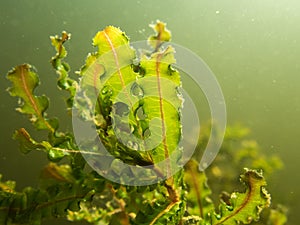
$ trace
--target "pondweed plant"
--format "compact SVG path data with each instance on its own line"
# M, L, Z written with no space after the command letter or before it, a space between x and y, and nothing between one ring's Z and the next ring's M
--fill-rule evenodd
M48 156L49 162L42 171L38 188L28 187L21 192L15 190L16 183L12 181L0 181L0 224L41 224L42 219L53 218L65 218L72 222L84 220L94 224L127 225L131 224L142 225L166 224L173 225L219 225L249 224L260 220L261 211L266 212L262 224L278 225L285 224L286 217L280 210L270 209L271 198L266 188L266 182L262 170L269 176L273 169L281 166L278 158L269 159L258 156L256 143L244 141L244 128L234 127L227 130L222 150L213 165L204 172L199 172L197 159L206 141L206 133L202 131L198 149L194 156L173 175L172 169L181 159L183 150L175 147L182 137L180 110L183 101L180 92L180 73L171 66L175 62L174 50L171 46L163 47L162 42L170 41L171 35L163 23L157 22L153 27L156 33L148 39L153 50L143 52L141 57L137 57L135 50L131 47L127 36L118 28L110 26L97 33L92 42L98 48L97 52L88 55L86 62L79 72L80 83L69 76L70 66L64 61L67 54L64 44L70 39L70 34L63 32L61 37L51 37L51 41L57 52L50 62L59 76L57 84L60 90L68 91L67 107L72 114L77 113L83 122L89 121L106 152L101 152L97 146L87 140L86 149L81 149L73 132L64 132L59 129L59 121L45 114L50 102L46 96L37 96L34 91L39 84L39 78L33 66L25 64L14 67L6 76L12 83L9 93L19 99L18 112L28 115L34 127L38 130L48 131L48 139L38 142L23 128L16 130L13 136L20 144L21 153L27 154L32 151L43 151ZM245 169L240 178L243 190L229 194L221 191L231 189L241 170L245 165L255 169ZM143 141L143 145L130 142L132 137ZM232 140L237 140L241 145L241 150L232 145ZM155 166L164 159L166 163L163 168ZM139 171L134 168L148 167L150 171ZM129 168L117 167L122 162L128 164ZM147 183L152 177L156 177L157 182ZM145 94L154 91L159 93L155 96ZM159 132L153 132L152 127L159 127ZM137 177L146 181L142 186ZM96 103L91 102L91 96L95 97ZM222 193L220 201L215 199ZM208 178L212 190L207 184ZM149 137L152 143L146 142ZM115 177L113 181L107 177Z

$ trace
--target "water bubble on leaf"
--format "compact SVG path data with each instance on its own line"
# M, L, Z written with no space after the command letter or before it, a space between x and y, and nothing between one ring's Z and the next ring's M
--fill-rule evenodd
M232 199L236 199L237 198L237 194L236 193L232 193L231 197Z
M23 102L22 98L18 98L18 102L17 100L18 105L23 105L24 104L24 100Z
M139 148L139 147L138 143L134 142L133 144L133 148L134 150L138 150Z
M139 73L140 68L139 64L140 66L139 59L135 58L134 60L133 58L132 64L132 68L135 73Z
M139 77L144 77L146 73L146 72L145 68L144 68L140 66L139 69Z
M97 152L98 150L98 146L96 145L95 144L92 148L93 152Z
M182 87L179 86L175 88L176 94L178 98L182 101L182 104L184 102L183 93L182 95L183 92Z
M128 115L130 111L129 110L129 106L126 104L122 102L118 102L114 103L113 107L115 114L120 116L124 116Z
M138 144L137 143L132 141L128 141L127 143L127 147L128 147L134 150L138 150L139 148Z
M147 138L151 136L151 132L149 128L146 128L144 132L143 133L144 138Z
M105 85L102 89L101 92L104 96L105 95L112 92L111 88L109 86Z
M140 108L139 106L135 112L135 115L138 120L145 120L147 116L144 111L144 108L140 106Z
M96 114L93 119L94 119L94 124L99 127L105 127L106 125L106 121L103 116L102 114Z
M130 133L132 134L135 130L135 129L134 125L130 124L129 127L130 125Z
M131 94L134 96L141 98L144 96L144 92L142 88L136 83L133 83L132 87L131 88Z
M221 219L221 215L217 214L215 216L219 221Z
M168 64L168 71L169 69L168 74L170 75L174 75L172 74L178 71L170 64L169 66Z
M36 122L38 118L36 115L32 115L30 118L31 123L32 122Z
M234 207L233 209L233 206L227 205L226 207L229 211L233 211Z
M51 148L53 149L50 149L48 153L48 157L50 161L58 161L63 158L65 154L64 153L63 151L58 150Z

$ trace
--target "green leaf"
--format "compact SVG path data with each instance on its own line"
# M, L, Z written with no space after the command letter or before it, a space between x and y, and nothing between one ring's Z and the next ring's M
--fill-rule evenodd
M208 186L207 183L207 178L204 172L199 171L197 162L193 160L191 160L185 165L184 180L187 186L187 193L186 197L187 201L187 210L190 215L198 216L202 218L205 218L205 216L214 210L214 206L212 200L210 199L211 191Z
M15 96L20 98L19 103L20 107L16 109L22 113L30 115L32 121L37 129L45 129L52 133L55 133L56 127L54 122L47 119L44 112L48 107L49 102L47 97L43 95L44 96L36 96L34 93L35 88L39 85L39 80L38 76L34 70L33 67L28 64L23 64L14 68L8 73L7 78L13 83L12 87L8 89L11 96Z
M88 55L86 63L82 68L80 72L82 79L81 88L84 89L87 99L78 99L75 105L81 112L83 118L89 120L93 120L99 128L99 135L109 151L116 157L132 164L149 165L151 161L146 153L137 151L128 146L128 140L119 141L119 138L125 137L129 127L128 120L124 123L125 131L122 127L122 122L118 113L120 107L125 108L122 110L130 110L135 100L131 97L130 88L136 80L138 74L134 72L131 65L136 56L134 50L130 47L128 37L119 29L112 26L107 26L104 30L97 33L93 40L93 44L98 47L98 52ZM90 114L93 109L93 103L88 103L97 98L97 103L94 118L91 118ZM120 94L126 99L117 99ZM121 126L117 123L121 121Z
M0 179L0 220L1 224L41 224L41 218L49 218L66 217L69 209L75 211L79 210L79 204L81 201L85 202L91 197L90 193L95 194L96 191L99 195L103 192L105 181L93 173L88 173L81 179L75 179L71 167L67 165L57 165L51 162L43 171L39 188L26 187L22 192L16 192L13 188L15 187L11 181L2 182Z
M51 63L53 67L56 71L59 76L57 83L58 87L63 90L65 90L69 92L70 96L67 100L67 105L69 109L73 106L73 102L74 96L76 92L77 82L69 77L70 66L63 59L67 56L67 52L64 46L67 40L71 39L71 34L66 33L68 32L63 31L61 37L57 36L52 36L50 37L52 44L55 48L57 53L56 54L51 60Z
M149 189L147 188L143 191L143 195L139 199L134 197L139 195L134 192L129 194L131 194L129 198L134 199L133 208L137 203L139 209L134 220L132 224L141 225L151 224L150 225L166 224L170 225L175 224L179 224L182 218L185 211L185 201L183 201L184 197L184 191L181 192L182 185L175 190L170 191L167 189L174 188L164 184L158 184L154 190ZM180 183L182 176L182 170L176 174L178 183ZM170 196L176 191L176 196Z
M32 139L28 132L23 128L20 129L15 131L14 135L13 136L14 139L19 141L20 145L21 152L25 154L26 154L33 150L44 151L48 151L50 150L52 146L48 143L46 142L39 143Z
M178 72L172 68L171 64L175 63L173 47L169 47L163 50L157 49L149 58L145 56L141 59L139 69L133 70L132 64L136 58L135 51L130 47L128 37L119 29L108 25L104 30L97 33L93 40L93 44L98 47L98 52L89 55L86 61L86 65L82 67L81 74L83 77L82 84L88 94L92 99L96 97L98 99L96 111L100 113L94 117L102 119L97 123L100 127L99 134L107 148L114 156L121 159L126 162L139 165L147 165L159 162L163 160L169 160L166 170L170 173L173 166L177 166L177 161L181 154L181 150L177 148L181 138L180 109L182 105L182 100L179 96L180 81L180 77ZM170 40L170 35L162 23L158 23L155 27L157 33L157 37L151 39ZM89 110L91 110L88 103L90 99L84 101L84 105ZM89 118L88 111L83 118ZM173 155L172 159L168 159L170 155ZM84 111L83 106L80 110Z
M57 165L56 163L52 163L52 162L48 164L43 170L40 177L42 181L50 181L48 180L63 182L67 182L71 183L75 182L75 179L73 175L72 174L72 170L70 166L68 165L62 164L64 165Z
M268 221L268 225L282 225L286 224L287 220L287 215L286 217L287 211L287 210L284 206L280 205L278 205L275 209L271 209Z
M245 184L247 189L245 193L240 193L236 192L232 193L229 199L223 200L219 207L219 214L211 215L212 225L230 225L243 223L244 224L249 224L253 221L258 221L259 215L264 208L269 208L271 199L270 194L265 190L266 182L261 173L254 170L245 169L245 173L241 177L241 181Z
M16 182L14 181L7 181L3 182L1 181L2 179L2 174L0 174L0 190L8 193L13 193L15 192Z
M144 122L143 132L145 133L148 129L151 134L150 144L159 143L152 150L150 154L154 163L156 163L169 158L173 154L174 154L169 163L167 170L171 171L173 166L177 167L177 161L181 154L181 150L178 146L181 136L180 110L182 106L182 99L178 96L180 96L179 88L181 87L180 77L178 71L172 69L172 64L175 63L174 54L174 49L171 47L167 47L166 49L152 54L149 58L145 56L141 59L140 66L144 73L142 78L138 79L136 83L143 92L144 97L135 108L136 116L141 122ZM139 116L138 110L142 111L143 116Z
M77 152L75 151L52 146L49 142L45 141L40 142L40 143L34 140L27 131L23 128L20 129L15 131L13 138L19 141L20 145L21 152L25 154L26 154L33 150L46 152L48 154L48 158L52 161L57 161L64 157L64 156L69 155L69 152Z
M14 138L20 141L20 148L23 153L27 153L33 150L41 150L47 152L50 160L55 161L60 160L63 156L68 155L70 151L77 154L75 150L76 148L73 135L67 133L57 132L58 122L56 119L48 119L45 112L49 104L48 98L45 96L36 96L34 93L36 88L39 84L39 78L33 67L27 64L23 64L15 67L8 73L7 78L13 83L12 87L8 89L10 94L13 96L19 97L19 104L20 106L17 110L25 114L29 114L34 125L38 129L45 129L49 131L48 140L40 143L37 142L32 139L25 129L22 128L15 132ZM68 78L66 64L60 60L66 56L65 48L61 45L70 37L65 33L63 31L63 36L61 39L57 37L51 39L54 46L55 45L58 52L56 56L52 58L52 64L60 74L59 83L67 83L71 84L73 82L74 86L65 86L65 89L70 91L72 97L75 93L75 82ZM72 99L69 105L71 106Z
M171 33L170 31L166 29L166 24L158 20L155 24L151 24L150 26L156 33L156 34L149 37L148 40L149 44L156 50L158 50L160 46L163 42L167 42L171 40Z
M265 165L266 159L254 161L258 156L256 143L243 140L248 130L239 128L228 131L225 138L229 143L223 145L224 152L233 159L229 165L224 156L223 160L230 172L214 165L205 173L199 172L197 163L193 160L187 163L185 168L162 182L149 186L125 186L108 181L94 171L88 172L85 160L81 154L88 154L103 161L99 161L113 168L113 173L122 174L123 169L114 167L121 160L135 166L153 165L166 159L166 170L169 174L177 164L182 151L178 145L181 139L181 128L180 113L182 105L180 75L172 66L175 61L174 54L175 50L171 47L163 47L162 43L171 39L171 35L162 22L158 22L152 27L156 33L147 40L154 50L138 59L130 45L128 37L118 28L109 26L95 36L92 42L99 50L87 56L86 63L80 71L82 86L78 87L77 82L69 77L70 67L63 61L67 54L64 44L71 36L64 31L61 36L50 37L57 53L51 60L53 66L59 75L58 84L60 88L69 92L68 107L74 106L79 108L83 120L93 121L102 142L117 159L107 160L105 153L99 154L92 144L81 150L76 146L73 134L56 132L57 124L47 118L45 114L49 100L44 96L36 96L34 91L39 83L38 76L30 65L25 64L15 67L7 76L14 86L10 89L11 95L21 98L20 112L30 115L37 129L45 129L49 131L48 140L39 142L33 139L24 128L17 130L13 137L20 142L22 152L27 153L33 150L46 152L51 162L42 171L38 188L29 187L20 192L15 190L15 181L9 181L0 181L0 224L40 224L43 218L65 217L73 221L85 220L92 223L114 225L142 224L153 225L173 225L178 224L187 225L248 224L259 219L260 211L270 206L270 197L265 188L266 182L262 174L254 170L247 169L240 178L246 188L245 194L236 192L230 195L222 191L220 207L216 210L210 198L212 194L206 183L206 174L213 174L210 185L212 186L233 176L237 170L231 163L241 165L250 157L254 166L266 169L270 174L274 166L280 165L280 161L273 159ZM268 224L273 225L283 225L286 221L285 210L271 209ZM233 143L242 138L242 150L236 153ZM86 94L74 101L75 87L78 92L85 88ZM63 158L68 155L68 164L61 164L52 163ZM131 177L127 174L126 179L136 179L136 175ZM89 97L95 97L96 103L90 101ZM221 182L222 190L226 187ZM162 171L155 170L156 174Z
M95 118L100 118L98 125L98 131L102 142L113 155L125 162L136 165L151 165L166 160L166 165L163 169L169 177L172 171L177 168L179 159L181 155L181 150L178 146L181 136L180 112L182 105L182 99L179 91L181 84L179 73L171 67L175 61L173 48L169 46L165 50L156 45L154 52L149 56L143 55L137 67L133 67L133 63L136 59L135 51L130 47L128 38L120 29L110 26L97 33L93 40L93 44L98 47L98 51L88 56L86 63L81 70L82 79L81 88L85 89L85 94L89 99L76 102L76 106L82 111L83 119L91 120L89 113L93 108L91 102L97 99ZM180 200L182 191L180 185L183 177L177 177L168 179L165 184L169 202L164 202L160 213L152 215L152 223L171 224L175 221L179 222L184 210L184 202ZM161 22L155 26L157 33L156 41L170 40L170 35ZM172 211L176 211L175 216L170 216ZM123 171L116 171L118 175Z

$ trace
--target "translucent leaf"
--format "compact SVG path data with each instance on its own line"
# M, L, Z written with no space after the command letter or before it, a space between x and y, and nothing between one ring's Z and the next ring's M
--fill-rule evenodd
M191 216L192 215L198 216L202 218L205 218L207 214L212 212L214 210L214 206L212 200L210 199L211 191L208 186L207 184L207 180L206 176L204 172L199 171L197 162L193 160L190 160L185 166L184 180L187 186L187 192L188 192L186 196L187 200L187 210Z
M287 220L287 215L286 217L287 211L287 210L284 206L280 205L275 209L271 209L270 212L268 223L268 225L282 225L286 224Z
M174 200L167 191L166 185L157 185L155 189L151 190L147 189L143 191L144 194L140 197L142 201L135 198L136 193L132 192L130 198L132 199L136 199L136 202L141 201L139 204L139 210L134 220L133 225L140 225L152 224L150 225L167 224L171 225L174 224L180 224L181 219L183 216L185 209L185 202L180 200L184 198L184 192L180 193L180 199ZM181 172L177 173L179 179L182 175ZM178 178L176 181L180 181ZM179 188L177 190L179 193Z
M174 50L171 46L163 50L152 54L150 58L144 56L140 62L140 66L145 73L144 73L143 77L137 80L137 84L143 91L145 96L139 103L138 107L142 107L145 118L142 120L145 122L143 132L149 129L151 133L151 138L149 144L154 147L150 154L155 164L156 163L169 158L173 153L172 161L170 161L168 170L172 170L172 164L177 165L177 161L181 155L181 151L178 145L181 139L181 133L180 110L182 106L182 100L178 95L178 89L181 85L179 73L171 68L172 63L175 63L174 54Z
M46 96L36 96L34 93L35 88L39 85L39 79L37 75L32 66L27 64L23 64L14 68L8 73L7 78L13 83L12 87L8 89L10 94L20 98L19 105L20 106L17 110L25 114L30 114L31 120L34 124L36 128L49 130L53 134L56 128L53 122L49 121L46 117L44 112L48 107L49 102Z
M42 218L49 218L66 217L69 210L79 211L79 203L91 198L91 192L100 194L104 189L103 180L93 174L88 173L81 179L75 179L71 167L67 165L57 165L51 162L45 169L42 174L39 188L26 187L23 191L17 192L13 190L14 186L11 186L11 181L4 182L0 180L0 224L41 224Z
M15 192L16 182L14 181L7 181L3 182L1 181L2 179L2 174L0 174L0 190L6 192L13 193Z
M109 26L97 33L93 39L93 43L98 49L97 53L89 54L86 60L86 64L82 68L79 74L83 75L81 88L85 90L82 99L78 98L76 100L75 106L80 112L84 120L93 120L99 127L99 135L109 151L116 157L128 162L136 164L151 164L150 160L145 152L138 152L130 146L127 140L120 141L120 137L128 136L130 132L128 120L123 125L118 113L121 103L126 108L131 109L131 105L133 104L133 100L130 96L130 87L136 79L137 74L133 71L131 66L132 62L135 57L135 51L130 47L128 37L119 29L113 26ZM94 116L91 109L93 102L90 103L94 97L97 99L96 111ZM117 98L122 91L126 99L121 100ZM83 97L88 95L88 99ZM113 115L114 111L118 114ZM113 121L115 125L111 125Z
M70 93L70 97L67 100L67 105L70 109L73 105L73 101L76 90L77 84L77 82L69 77L70 66L65 62L64 63L64 59L67 55L67 52L64 46L65 42L70 39L71 35L64 31L63 31L61 37L57 36L52 36L50 37L52 44L55 48L57 53L56 54L51 60L51 63L53 67L56 71L59 76L57 83L57 84L60 89L68 91Z
M53 147L50 143L46 141L38 142L33 139L27 131L23 128L20 129L15 131L14 135L14 139L18 140L20 144L20 148L22 153L26 154L33 150L42 151L46 152L48 154L48 158L52 161L57 161L64 157L65 155L69 155L69 151L67 149L63 149L58 147Z
M102 142L115 157L127 163L140 166L155 164L162 161L166 161L165 166L161 168L168 177L178 166L178 161L181 156L181 150L178 145L181 139L181 132L180 113L182 105L182 100L179 96L178 89L181 85L179 73L171 67L175 60L173 47L162 49L157 45L150 56L144 56L139 60L138 66L133 67L133 62L137 60L135 52L130 46L127 36L118 28L109 26L97 33L93 40L93 44L98 47L98 52L88 55L85 65L81 69L82 80L81 87L86 91L80 97L88 96L92 98L85 100L80 98L75 103L84 119L94 121L98 126L98 131ZM169 198L160 207L160 213L152 213L149 223L166 224L178 223L184 212L184 203L181 199L182 187L182 176L168 178L164 185ZM168 41L171 36L160 21L154 28L157 33L156 41ZM93 98L97 99L94 119L91 118L91 103ZM114 172L118 174L123 173L116 168ZM143 215L140 211L137 218ZM113 168L115 160L110 164Z
M151 24L150 27L157 33L154 35L149 37L148 40L149 44L155 49L157 50L160 46L162 42L167 42L171 40L171 33L170 31L166 29L166 24L160 21L158 21L154 24Z
M212 225L231 225L243 223L244 224L249 224L253 221L258 221L259 215L264 208L269 208L271 199L265 188L266 182L261 173L253 170L245 169L245 173L241 176L241 180L246 186L246 192L244 193L235 192L231 194L230 198L222 201L221 205L219 207L219 213L215 214L211 214Z
M108 181L94 171L89 173L81 153L99 157L103 163L112 166L118 159L136 166L152 165L164 160L168 162L165 169L170 173L181 156L181 149L177 147L181 139L181 114L182 100L178 91L181 85L179 73L171 67L174 62L174 49L170 47L162 48L162 42L170 40L171 34L159 20L153 27L156 33L149 38L149 44L153 47L153 51L137 60L135 52L130 46L128 38L120 29L110 26L97 33L93 40L94 45L98 47L98 51L89 55L80 72L83 80L83 87L87 88L87 95L80 97L78 103L72 100L77 83L69 77L70 67L63 61L67 54L64 44L71 36L64 31L61 37L50 37L57 54L51 60L53 66L59 75L58 86L62 89L69 91L70 95L67 106L81 107L82 119L93 121L102 142L117 159L106 161L106 155L99 155L96 148L91 152L85 149L79 151L72 134L55 132L57 125L44 116L49 102L44 96L35 96L34 91L39 82L37 76L32 67L26 64L14 68L7 76L14 84L10 91L11 95L19 97L21 103L19 111L30 115L37 128L49 130L48 140L40 142L33 139L24 128L15 131L14 138L20 141L22 153L27 153L32 150L45 151L51 161L57 161L68 154L70 161L68 165L50 162L42 171L38 188L26 188L20 192L15 190L15 182L11 181L2 182L0 177L0 224L41 224L42 218L66 217L73 221L88 220L86 221L99 224L126 225L130 224L165 225L183 224L182 225L248 224L259 219L260 211L270 205L270 197L265 189L266 183L261 173L248 169L240 178L246 187L245 193L222 194L219 209L215 209L209 197L211 192L206 183L206 175L198 171L198 164L192 160L181 170L166 180L150 186L125 186ZM278 209L270 211L269 224L280 225L286 222L285 212ZM247 151L241 152L232 163L241 162L248 155L254 155L252 149L256 147L254 142L242 142ZM227 141L245 137L248 131L233 130L227 133ZM233 176L234 172L228 173L220 167L212 167L215 174L224 179L229 176ZM92 92L97 101L95 111L89 111L92 104L86 97ZM112 171L121 174L123 169L119 167ZM278 165L277 161L273 160L270 167ZM259 161L255 165L261 168L263 163ZM212 183L218 183L218 179L212 179ZM136 179L136 175L127 179ZM226 165L233 166L224 160ZM223 189L225 183L221 183Z
M72 171L70 166L68 165L58 165L55 163L49 163L43 170L41 174L41 178L44 180L52 179L53 180L63 182L71 182L69 183L75 182L75 178L72 175Z
M26 154L33 150L46 151L50 150L52 146L49 143L45 142L39 143L32 139L28 132L23 128L20 129L15 131L13 138L19 141L20 145L21 152L25 154Z

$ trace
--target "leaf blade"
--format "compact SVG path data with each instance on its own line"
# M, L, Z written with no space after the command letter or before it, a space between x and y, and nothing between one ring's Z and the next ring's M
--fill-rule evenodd
M245 169L245 173L241 176L241 180L247 187L246 193L238 193L236 192L232 194L229 200L230 204L223 202L220 206L220 214L216 216L212 216L213 224L218 225L224 224L225 225L240 224L238 223L248 224L259 219L259 215L264 208L268 208L270 205L271 198L269 193L265 190L266 182L261 173L255 170Z
M65 90L69 92L70 96L66 101L69 109L73 106L73 102L74 98L76 92L77 82L69 77L70 67L63 59L67 56L67 52L64 46L65 43L71 38L71 34L67 33L68 32L63 31L61 37L57 36L50 36L50 40L56 51L56 55L51 58L51 63L52 67L56 70L56 72L59 76L58 80L57 81L57 85L60 89Z
M49 103L47 96L35 96L34 93L35 88L39 85L39 79L37 74L32 66L28 64L23 64L13 68L7 75L7 79L13 83L13 86L10 88L8 90L11 96L20 97L23 101L19 103L20 107L16 109L23 114L28 114L31 116L31 120L34 124L37 129L45 129L54 134L56 127L46 118L44 113L48 107Z
M155 132L161 135L160 140L162 141L153 151L151 155L155 163L163 160L167 160L167 173L169 178L171 172L177 165L177 160L180 156L180 150L178 144L181 138L180 109L182 106L182 100L179 96L178 90L181 86L181 83L179 73L171 68L172 63L175 63L174 54L174 50L171 46L163 50L152 54L150 58L144 56L141 61L141 68L145 71L145 75L140 79L137 82L144 91L144 96L150 96L143 100L144 113L147 115L146 120L149 125L152 119L159 118L161 124L154 128ZM174 153L176 157L169 158Z
M185 168L184 179L188 189L187 198L187 210L190 214L191 215L198 216L204 219L208 213L209 213L214 210L214 206L212 200L210 199L211 191L207 184L207 178L204 172L199 171L198 166L198 162L197 164L195 160L190 160L185 166Z

